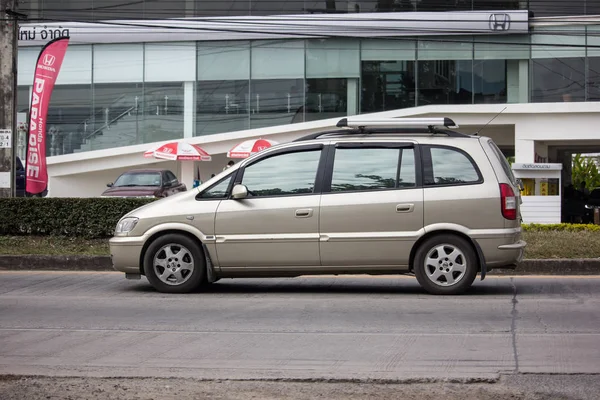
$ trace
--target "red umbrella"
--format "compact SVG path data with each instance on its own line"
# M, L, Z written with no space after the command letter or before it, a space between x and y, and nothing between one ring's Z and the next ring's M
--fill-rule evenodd
M211 161L211 157L209 153L198 145L191 144L184 142L170 142L159 146L145 152L143 157L153 157L168 160L179 160L202 161Z
M274 145L279 143L272 140L262 139L254 139L248 140L238 144L231 149L227 154L227 158L246 158L253 154L269 148Z

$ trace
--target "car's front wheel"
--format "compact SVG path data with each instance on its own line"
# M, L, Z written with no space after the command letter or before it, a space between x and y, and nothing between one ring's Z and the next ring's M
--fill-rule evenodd
M205 258L199 245L193 240L183 234L166 234L155 239L147 249L144 259L144 271L148 280L157 291L168 293L187 293L193 291L199 287L205 274Z
M424 241L416 252L414 262L414 272L419 283L426 291L432 294L438 294L455 295L464 293L472 284L477 274L478 268L478 261L472 245L466 240L458 236L446 234L432 237Z

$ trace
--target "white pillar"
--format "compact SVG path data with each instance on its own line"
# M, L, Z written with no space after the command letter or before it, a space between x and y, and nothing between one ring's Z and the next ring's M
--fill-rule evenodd
M349 116L358 114L358 79L353 78L349 78L347 81L347 115Z
M184 183L189 191L193 187L194 175L194 170L195 162L191 161L179 161L180 167L180 182Z
M529 60L519 60L519 103L529 103Z
M195 82L185 82L184 85L184 138L191 138L194 136L195 126L196 104L195 99Z
M533 163L535 156L535 140L528 138L528 124L519 121L515 123L515 163Z

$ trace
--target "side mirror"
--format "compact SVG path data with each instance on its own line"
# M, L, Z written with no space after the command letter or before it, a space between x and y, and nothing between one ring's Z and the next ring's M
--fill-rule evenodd
M232 198L236 200L244 199L247 198L248 194L248 190L246 186L241 184L237 184L233 187L232 192Z
M112 183L108 183L106 186L110 188L113 187L114 184Z

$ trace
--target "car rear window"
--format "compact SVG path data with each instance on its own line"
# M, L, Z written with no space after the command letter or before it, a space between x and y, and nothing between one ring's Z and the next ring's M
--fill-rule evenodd
M512 184L516 186L516 179L510 166L507 159L502 152L495 143L490 139L488 142L493 151L502 167L502 168Z

